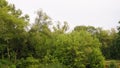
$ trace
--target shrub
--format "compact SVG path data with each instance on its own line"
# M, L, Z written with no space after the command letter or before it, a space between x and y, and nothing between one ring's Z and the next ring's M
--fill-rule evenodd
M115 61L111 61L110 65L109 63L109 68L118 68L118 66L116 62Z

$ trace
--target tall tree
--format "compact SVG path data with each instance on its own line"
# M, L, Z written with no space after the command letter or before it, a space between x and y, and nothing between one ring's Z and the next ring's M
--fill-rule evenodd
M110 49L111 51L111 57L112 59L116 59L120 60L120 26L118 28L118 32L116 37L113 38L115 38L112 45ZM120 24L120 22L118 23Z
M22 17L22 13L21 10L16 10L14 5L10 4L7 3L6 0L1 0L0 3L0 42L1 40L0 45L3 46L4 46L4 50L0 54L2 54L3 57L7 56L7 58L11 59L12 57L16 57L16 55L20 50L18 52L18 50L21 46L22 45L18 44L18 42L22 44L24 44L22 43L26 40L22 41L20 41L24 38L23 35L24 37L26 33L26 29L28 24L28 17L27 15L23 16ZM4 56L3 54L4 52Z

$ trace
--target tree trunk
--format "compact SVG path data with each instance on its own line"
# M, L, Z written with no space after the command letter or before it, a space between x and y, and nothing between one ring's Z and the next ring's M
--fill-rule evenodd
M14 60L15 65L16 63L17 55L17 51L15 51Z
M8 58L10 61L10 56L9 47L7 47L7 52Z

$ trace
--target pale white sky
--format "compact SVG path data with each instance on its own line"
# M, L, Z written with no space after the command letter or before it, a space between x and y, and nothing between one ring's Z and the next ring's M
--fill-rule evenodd
M31 21L32 22L33 22L36 15L35 16L35 11L36 11L40 8L42 8L44 12L46 12L54 21L58 21L58 20L62 22L65 21L69 22L70 28L74 29L72 28L79 25L90 25L98 27L103 27L105 29L116 28L117 25L118 27L118 21L120 21L120 0L8 0L10 4L11 3L15 4L15 5L17 9L18 9L18 8L22 10L24 14L25 13L26 15L26 13L30 15Z

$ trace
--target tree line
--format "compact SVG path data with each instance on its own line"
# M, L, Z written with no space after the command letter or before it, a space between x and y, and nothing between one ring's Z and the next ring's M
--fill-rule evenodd
M120 60L120 27L118 27L118 30L113 29L109 30L105 30L101 28L97 28L93 26L76 26L71 32L67 32L69 28L68 22L64 22L64 25L61 25L60 22L56 22L55 21L56 25L53 25L54 22L52 20L46 13L41 10L37 12L37 15L35 20L33 24L31 25L30 26L29 15L23 15L21 10L15 8L15 5L11 4L10 4L5 0L0 0L0 67L5 68L104 68L106 58L107 59L113 59Z

